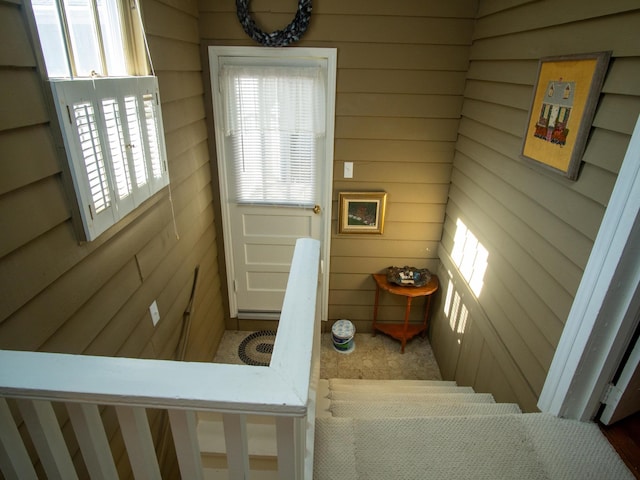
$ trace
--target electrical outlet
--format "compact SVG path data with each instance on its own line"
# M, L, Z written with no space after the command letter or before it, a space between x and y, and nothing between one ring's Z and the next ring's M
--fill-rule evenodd
M344 178L353 178L353 162L344 162Z
M153 323L154 327L156 325L160 319L160 315L159 310L157 304L158 303L154 300L152 304L150 305L149 309Z

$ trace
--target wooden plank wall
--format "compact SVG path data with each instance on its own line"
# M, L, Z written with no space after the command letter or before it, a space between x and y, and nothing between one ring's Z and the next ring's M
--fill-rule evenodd
M56 151L57 136L50 123L46 92L41 81L19 2L0 1L3 41L0 50L0 79L3 89L3 107L0 119L0 218L3 232L0 242L0 348L94 354L171 358L197 264L201 267L194 311L194 337L199 337L191 353L193 360L207 360L214 350L221 312L209 168L195 2L180 9L152 0L143 5L154 66L160 84L171 181L171 194L178 236L174 227L168 188L151 201L143 214L134 215L92 243L79 243L69 220L73 204L65 197L60 160ZM156 298L162 319L154 330L147 307Z
M167 189L152 199L149 204L93 242L79 244L69 216L75 200L66 198L61 165L65 160L57 150L58 139L47 102L47 94L37 66L37 55L32 46L23 4L18 0L0 0L0 91L2 95L0 125L0 348L10 349L169 359L174 356L182 324L183 312L188 302L196 266L199 271L187 360L206 361L212 359L225 326L219 276L203 92L196 1L144 0L142 5L153 64L159 78L177 236ZM106 409L104 416L123 479L129 467L113 411ZM148 307L156 299L162 319L154 329ZM154 429L158 433L160 416L152 418Z
M432 329L432 343L444 376L492 393L501 401L518 401L527 411L534 409L612 190L634 126L640 112L640 30L640 2L636 1L585 2L574 0L525 1L519 0L480 0L471 53L441 249L442 264L439 269L444 285L442 301ZM518 158L540 57L602 51L611 50L613 54L583 159L584 163L576 183L531 167ZM451 258L458 219L462 220L489 252L483 289L477 298L468 288Z
M437 268L437 247L441 236L455 144L460 116L476 0L436 1L401 0L392 2L381 0L318 0L313 3L313 12L307 33L293 46L337 48L338 57L335 153L334 168L329 320L347 318L354 322L359 332L370 330L375 286L370 274L383 271L390 265ZM381 191L389 192L384 235L380 236L337 235L337 198L340 191ZM203 45L255 45L242 29L237 19L234 0L201 0L200 28ZM254 19L265 32L283 28L293 19L295 2L288 0L256 0L251 2ZM403 319L403 300L383 295L380 319ZM343 179L344 161L354 162L354 178ZM412 312L414 319L420 318L422 303L417 302Z

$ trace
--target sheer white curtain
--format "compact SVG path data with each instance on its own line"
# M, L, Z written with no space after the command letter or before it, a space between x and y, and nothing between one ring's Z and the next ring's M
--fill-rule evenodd
M303 205L313 205L316 199L315 180L317 143L325 135L325 88L321 67L293 67L285 66L271 67L226 65L221 68L221 84L224 101L224 125L225 133L232 155L236 189L234 200L239 203L257 203Z

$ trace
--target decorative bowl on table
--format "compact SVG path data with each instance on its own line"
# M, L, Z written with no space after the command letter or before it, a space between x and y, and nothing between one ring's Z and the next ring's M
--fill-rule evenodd
M390 266L387 271L387 281L402 286L407 286L420 287L425 285L431 280L431 272L427 269L419 269L415 267L403 266L405 267L398 267Z

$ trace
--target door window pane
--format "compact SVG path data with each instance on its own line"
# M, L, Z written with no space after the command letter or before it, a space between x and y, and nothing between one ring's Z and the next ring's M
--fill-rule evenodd
M317 143L324 135L324 88L320 69L315 67L245 67L225 66L223 72L225 91L225 105L226 129L231 148L236 188L234 200L240 203L257 203L303 205L313 205L316 199L315 182Z

